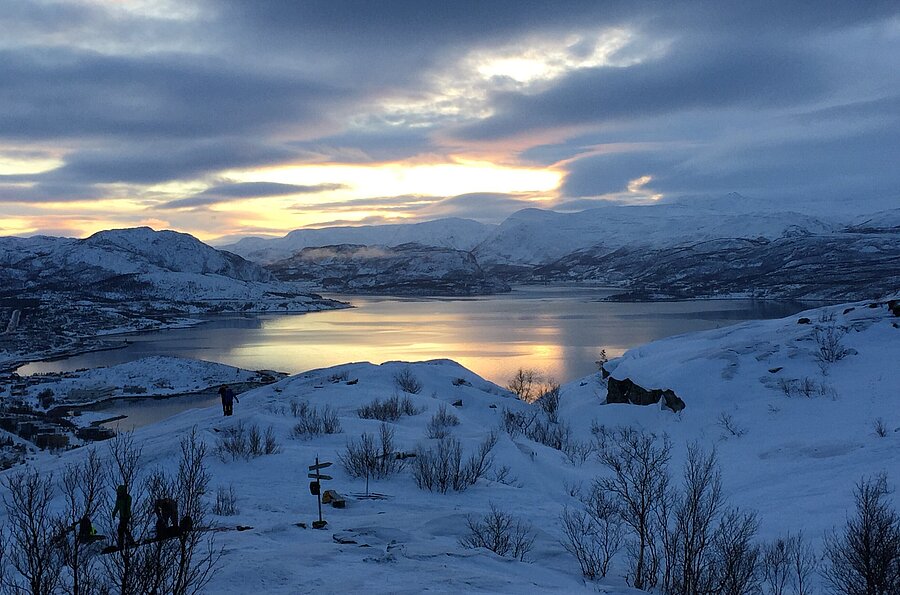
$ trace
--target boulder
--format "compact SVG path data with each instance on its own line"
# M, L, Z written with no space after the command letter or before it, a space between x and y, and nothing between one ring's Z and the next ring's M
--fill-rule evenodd
M646 389L627 378L620 380L610 376L607 385L607 403L626 403L638 405L649 405L656 404L662 399L665 406L675 412L681 411L686 406L685 402L670 389Z

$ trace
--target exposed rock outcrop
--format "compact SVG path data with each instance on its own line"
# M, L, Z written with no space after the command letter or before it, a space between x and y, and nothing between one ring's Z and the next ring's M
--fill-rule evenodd
M610 376L607 379L607 403L626 403L638 405L649 405L656 404L662 399L665 406L674 412L678 412L685 408L685 402L670 389L646 389L627 378L620 380Z

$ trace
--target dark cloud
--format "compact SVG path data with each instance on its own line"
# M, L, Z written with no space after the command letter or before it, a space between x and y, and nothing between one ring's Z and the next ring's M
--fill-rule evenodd
M262 182L250 182L246 183L236 183L214 186L202 192L186 198L170 201L153 207L159 209L180 209L204 207L244 199L250 199L285 196L299 194L311 194L342 189L344 185L338 184L298 185Z
M627 67L600 67L573 72L560 83L540 94L503 93L494 97L495 115L485 121L462 128L458 134L464 140L490 140L527 133L531 130L590 124L600 124L692 110L740 107L755 109L787 105L819 96L828 88L821 65L803 52L784 48L780 50L733 44L718 47L694 41L674 50L662 58Z

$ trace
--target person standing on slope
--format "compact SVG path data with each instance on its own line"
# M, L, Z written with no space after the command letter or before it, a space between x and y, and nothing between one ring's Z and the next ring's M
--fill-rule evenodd
M223 384L218 391L221 398L223 409L223 414L230 417L233 413L233 401L239 401L231 388Z
M118 532L117 530L119 548L123 549L126 545L126 539L129 544L134 543L129 528L131 517L131 509L132 499L125 485L119 485L117 488L117 493L114 510L112 514L113 518L119 517Z

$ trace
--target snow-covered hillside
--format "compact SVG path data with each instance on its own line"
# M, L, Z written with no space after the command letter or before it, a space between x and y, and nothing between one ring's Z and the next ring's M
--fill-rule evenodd
M395 247L351 245L343 245L303 249L291 257L266 266L279 279L287 281L304 281L313 283L328 290L343 293L379 293L397 295L474 295L509 291L509 286L484 272L470 252L415 244L403 244Z
M505 412L528 414L539 411L454 363L442 360L418 363L352 364L300 374L244 394L233 418L223 419L219 407L187 412L154 427L139 430L134 437L143 450L142 470L173 466L179 446L174 439L194 427L213 449L228 429L244 423L272 429L282 451L250 460L208 459L213 488L233 486L239 514L213 519L218 526L249 525L253 530L215 534L224 551L223 564L207 588L207 593L390 592L576 592L637 593L625 587L625 549L615 557L606 579L584 582L575 559L563 549L559 516L565 506L575 507L594 479L609 473L590 451L584 462L572 448L569 455L522 435L499 431L491 470L465 491L442 494L417 488L409 468L369 486L385 499L356 498L365 492L365 479L352 478L338 460L348 443L364 433L378 433L380 421L360 418L356 411L374 400L403 395L396 378L406 371L422 384L419 393L407 395L417 411L389 423L399 453L436 447L425 426L442 407L460 421L447 429L469 455L501 423ZM605 365L614 382L629 379L647 389L672 389L687 406L677 414L658 405L605 404L607 390L596 374L561 388L560 419L570 427L567 443L587 446L593 441L592 427L626 425L669 436L673 446L669 474L677 485L689 443L718 453L727 503L758 514L758 544L800 529L820 555L824 533L842 524L852 503L852 489L859 478L886 471L893 486L900 482L900 381L895 366L900 357L900 318L885 305L862 302L813 310L781 320L755 322L667 339L638 348ZM529 526L535 544L524 562L459 545L467 531L467 516L477 520L493 504ZM289 404L301 401L336 411L342 432L303 439L290 437L296 422ZM347 498L346 509L325 508L326 529L306 529L316 517L316 499L309 494L306 472L315 459L332 462L324 488L337 490ZM84 456L83 450L56 457L42 456L34 464L46 474ZM842 357L830 363L817 356L824 336L834 337ZM823 592L817 573L812 592ZM888 497L895 507L899 504L896 491Z
M375 225L352 227L332 227L317 229L297 229L282 238L272 239L250 237L222 247L252 261L266 264L287 258L305 248L344 244L378 245L391 247L408 243L414 243L469 252L482 241L496 226L458 218L447 218L422 223Z

